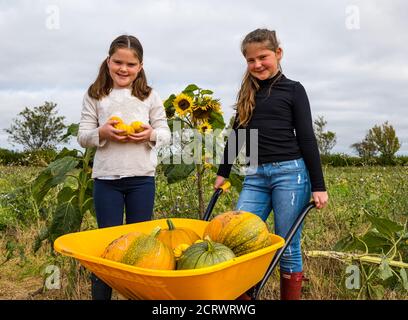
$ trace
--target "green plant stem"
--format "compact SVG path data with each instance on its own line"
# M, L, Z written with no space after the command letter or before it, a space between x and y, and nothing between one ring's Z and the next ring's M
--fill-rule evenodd
M84 203L86 190L87 188L88 178L89 174L87 173L88 174L84 174L82 178L79 182L79 194L78 199L79 203L79 207L82 211L82 208ZM89 162L91 158L92 153L92 149L86 149L83 161L83 169L82 167L83 172L87 172L89 168ZM84 212L82 212L82 216L83 216Z
M362 255L350 253L331 251L320 251L316 250L314 251L306 251L305 254L309 257L322 257L331 258L343 261L357 260L357 261L370 263L377 264L381 264L384 259L380 257L371 255L365 255L367 254ZM387 260L389 266L403 268L408 268L408 263L401 261Z
M364 290L366 287L367 273L366 274L365 268L362 261L359 261L360 269L361 271L362 269L363 279L365 279L363 283L365 284L361 285L359 292L357 296L357 299L360 299L361 296L364 291Z
M196 166L197 184L198 190L199 208L199 213L201 220L204 216L204 202L202 178L202 174L201 170L202 165L201 164L197 164Z
M189 127L193 127L192 124L188 121L188 117L187 119L186 117L187 121L179 117L178 120L179 120L184 123L188 125Z

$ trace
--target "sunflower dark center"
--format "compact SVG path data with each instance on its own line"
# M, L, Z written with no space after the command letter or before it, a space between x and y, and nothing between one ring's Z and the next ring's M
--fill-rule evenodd
M181 99L183 100L180 100L179 104L178 104L180 108L180 109L185 110L189 108L190 106L190 104L188 100L185 99Z
M207 110L197 109L193 111L193 116L198 119L203 119L208 118L210 114L210 110Z

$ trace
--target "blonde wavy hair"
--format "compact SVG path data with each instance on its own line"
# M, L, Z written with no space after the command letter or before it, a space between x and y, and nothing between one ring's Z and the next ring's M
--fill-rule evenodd
M251 119L255 105L255 97L256 93L259 88L259 85L256 79L252 76L247 69L243 78L240 89L237 96L237 101L235 105L235 108L237 112L237 117L235 120L239 127L246 127ZM241 51L245 58L246 56L247 45L254 43L260 43L265 46L265 48L276 52L279 47L279 43L276 36L276 32L266 29L256 29L245 36L241 45ZM278 77L271 86L278 80ZM281 71L281 67L279 63L279 68Z

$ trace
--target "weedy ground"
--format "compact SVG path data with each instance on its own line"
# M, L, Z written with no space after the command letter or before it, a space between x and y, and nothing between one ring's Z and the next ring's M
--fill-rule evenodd
M44 243L35 254L32 250L35 238L39 232L45 225L50 212L41 212L32 200L28 183L42 168L30 167L0 167L0 299L31 299L35 300L54 299L90 299L89 273L75 261L52 251L50 244ZM404 225L408 216L408 167L347 167L339 168L325 167L324 172L330 199L329 205L324 210L312 210L306 219L302 240L303 250L331 250L339 240L350 233L361 234L368 230L370 224L366 218L367 213L380 217L385 217ZM309 279L304 283L303 298L321 300L344 299L356 299L358 291L345 288L347 263L327 258L310 258L304 255L305 276ZM194 176L175 184L169 185L160 170L156 180L156 193L155 218L178 217L199 218L196 184ZM215 214L233 209L238 197L238 192L234 188L220 197L214 210ZM279 299L279 278L276 270L261 295L261 299ZM408 299L408 291L398 287L386 287L384 299ZM46 289L45 283L54 265L60 273L60 288ZM213 192L214 173L208 172L205 176L205 200L207 204ZM82 230L96 228L95 218L89 214L84 218ZM52 195L47 198L51 208L55 200ZM120 295L114 292L113 299L124 299ZM273 219L272 214L267 223L273 228Z

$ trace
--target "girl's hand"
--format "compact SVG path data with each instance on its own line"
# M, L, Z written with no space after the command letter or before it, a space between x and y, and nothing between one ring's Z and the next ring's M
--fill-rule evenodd
M109 140L119 142L124 142L128 141L127 135L123 136L119 135L120 133L124 133L126 131L122 130L118 130L114 128L115 123L116 124L120 122L113 120L108 120L103 126L99 127L99 137L100 141L103 140Z
M214 189L216 190L221 187L224 183L225 182L225 178L221 176L217 176L214 184Z
M328 195L326 191L322 192L313 192L312 195L314 201L317 209L321 209L325 207L327 205L328 199Z
M150 139L153 129L150 125L146 124L142 124L141 127L145 128L145 130L139 133L135 133L128 136L128 138L130 142L139 143L146 142L150 141Z

